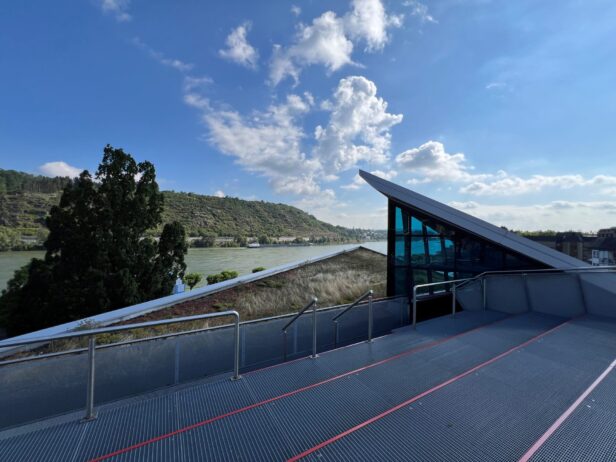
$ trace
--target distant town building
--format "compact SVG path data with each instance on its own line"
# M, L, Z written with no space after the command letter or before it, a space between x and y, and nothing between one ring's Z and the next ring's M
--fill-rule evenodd
M600 229L597 234L598 239L599 238L612 238L616 237L616 227L612 227L610 228Z
M616 265L616 237L612 236L605 236L603 237L597 237L591 245L591 265L596 266L609 266Z
M528 238L534 241L542 244L552 249L557 250L568 255L586 262L590 262L592 255L592 246L597 237L594 235L589 235L578 232L559 232L552 235L547 235L529 236Z

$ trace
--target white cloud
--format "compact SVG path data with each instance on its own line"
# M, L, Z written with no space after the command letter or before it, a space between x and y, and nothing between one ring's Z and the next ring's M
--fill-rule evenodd
M211 84L212 83L212 79L208 77L199 77L185 76L183 83L183 99L186 104L202 111L210 109L209 101L203 94L203 88Z
M331 11L326 11L307 25L300 23L293 44L287 47L275 44L270 65L270 83L276 85L287 77L292 77L297 85L302 68L311 65L323 65L330 72L335 71L346 65L356 65L351 58L355 42L365 42L367 52L381 50L389 40L388 30L393 27L399 27L402 21L402 17L387 14L383 5L380 0L353 0L352 9L341 18Z
M318 162L308 159L300 147L305 134L296 120L310 110L310 98L293 95L287 95L287 100L283 104L272 105L264 112L255 112L249 117L245 117L232 110L209 110L204 112L203 119L209 130L209 141L224 153L235 157L238 163L248 170L262 174L269 178L270 182L276 191L282 193L307 194L317 194L321 191L315 180L315 175L318 169Z
M291 76L298 83L300 68L304 66L319 64L324 66L330 71L334 71L347 64L352 64L351 55L353 48L353 43L345 36L343 21L334 12L328 11L313 20L311 25L300 24L296 35L295 44L286 49L276 44L274 48L270 69L270 80L275 86L287 76Z
M559 231L576 230L591 231L606 227L613 222L616 211L616 202L608 201L566 201L562 200L542 204L522 205L492 204L481 204L473 201L467 202L450 202L449 205L496 225L503 226L513 230L540 230L551 229Z
M400 27L402 23L402 16L388 15L383 5L380 0L353 0L353 9L345 15L345 29L351 38L358 41L363 40L366 44L366 51L382 50L384 46L389 40L388 29L392 27Z
M215 107L204 95L203 89L211 82L206 78L184 77L184 103L201 110L202 119L208 130L207 140L223 153L235 158L236 162L247 170L265 176L274 190L281 194L291 194L323 199L335 197L334 190L322 188L321 183L338 179L336 173L356 166L359 162L370 163L381 163L389 159L390 128L402 120L402 116L387 113L387 103L376 95L377 91L374 83L362 77L352 77L341 79L332 99L320 107L331 114L327 127L316 127L318 135L311 144L303 129L306 116L315 106L314 97L306 91L303 95L289 94L284 102L270 105L265 111L254 111L247 116L225 106ZM391 176L392 172L382 173Z
M79 176L83 169L76 167L70 165L65 162L61 161L55 161L53 162L48 162L40 166L39 170L43 175L51 177L58 177L56 176L73 178Z
M131 15L127 11L130 5L130 0L101 0L100 5L103 12L109 14L113 14L117 22L126 22L132 19Z
M222 198L226 197L226 194L221 190L216 190L213 195L216 197Z
M413 185L435 182L452 183L465 183L459 188L459 192L477 196L510 196L537 193L549 188L554 188L564 190L580 187L590 187L601 188L600 193L609 195L614 193L616 189L616 176L598 175L588 178L578 174L556 175L544 175L536 174L525 178L507 173L501 169L495 173L475 173L474 168L468 163L464 153L449 154L442 143L435 141L429 141L416 148L410 149L396 156L396 163L400 167L413 175L406 183Z
M148 54L152 58L161 64L165 66L173 68L182 73L185 73L191 70L194 66L193 64L184 62L178 59L167 58L164 54L160 52L153 49L144 42L138 37L134 37L132 40L133 45L134 45Z
M508 196L526 194L539 192L547 188L570 189L575 187L606 186L616 185L616 176L597 175L588 179L579 174L571 175L557 175L553 176L543 175L533 175L528 178L524 178L516 176L512 176L503 171L499 171L495 176L495 179L491 181L475 181L461 188L460 192L478 196ZM609 194L610 188L606 188L604 192Z
M403 5L410 8L411 15L417 17L423 23L429 22L432 23L437 23L434 17L430 14L427 6L418 0L407 0L403 2Z
M500 91L504 90L508 88L508 85L504 82L498 82L494 81L496 82L491 82L487 84L485 88L490 91Z
M245 22L233 30L226 39L227 48L219 50L220 56L226 59L248 68L256 69L257 67L259 55L258 51L248 42L246 36L251 27L251 22Z
M359 162L376 163L385 163L389 158L389 151L391 139L390 129L401 122L403 117L401 114L392 114L387 112L387 102L377 96L377 87L373 82L361 76L353 76L341 79L331 102L327 102L322 106L331 112L327 127L317 126L315 130L317 145L314 150L314 155L320 162L328 173L333 173L355 167Z
M298 16L301 14L301 9L300 7L296 5L292 5L290 10L293 15Z
M484 176L480 175L476 175L471 172L472 168L469 166L463 153L450 154L446 152L443 143L436 141L428 141L417 148L413 148L403 152L396 157L396 163L402 168L412 173L416 177L410 180L411 184L426 183L432 181L468 181Z
M355 190L360 188L367 183L365 181L358 173L354 177L352 182L348 184L340 187L344 189ZM383 171L379 170L375 170L370 172L372 174L379 177L389 181L396 177L398 174L398 172L394 170Z

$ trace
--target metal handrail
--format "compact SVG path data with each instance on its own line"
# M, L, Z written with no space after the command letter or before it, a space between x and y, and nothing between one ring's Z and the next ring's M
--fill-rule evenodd
M312 307L313 341L313 345L311 358L317 358L317 304L318 300L317 297L313 297L310 302L306 305L282 328L283 338L283 357L285 362L287 359L287 331L290 326L307 310Z
M373 297L374 291L370 289L358 298L337 315L331 320L334 322L334 346L336 347L338 342L339 332L339 328L338 319L348 312L366 298L369 298L368 307L368 342L372 342L373 320Z
M461 279L445 281L438 282L432 283L421 284L413 286L413 309L412 316L413 314L412 325L414 329L416 329L417 315L417 288L429 287L452 284L451 292L452 294L452 317L455 317L456 301L456 284L462 282L468 281L470 278L465 279Z
M17 341L4 341L0 342L0 348L40 343L47 343L57 340L74 338L79 337L88 337L88 371L86 413L83 420L88 421L96 418L96 412L94 406L95 364L96 335L157 326L222 317L231 316L235 317L234 324L234 374L232 379L236 380L241 378L239 374L240 342L239 330L240 316L237 311L231 310L228 311L153 321L117 326L105 327L78 331L74 331L54 336L40 337ZM182 335L182 331L175 334Z
M474 280L486 278L485 276L496 274L515 274L538 273L543 273L556 272L560 273L565 272L583 272L602 271L607 270L609 271L616 270L616 266L583 266L585 267L561 268L528 269L526 270L494 270L486 271L465 280L464 283L468 283Z
M525 275L529 273L553 273L576 272L611 271L616 270L616 266L583 266L585 267L562 268L529 269L525 270L496 270L486 271L472 277L468 278L417 285L413 286L413 328L416 328L416 317L417 289L419 288L442 285L452 284L451 292L452 294L452 316L455 316L456 300L456 288L462 287L472 281L481 280L482 290L482 301L483 309L486 310L486 286L487 280L486 276L493 275L520 274Z

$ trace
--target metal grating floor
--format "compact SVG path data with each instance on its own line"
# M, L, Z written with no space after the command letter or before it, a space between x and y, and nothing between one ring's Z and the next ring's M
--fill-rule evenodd
M249 373L237 382L224 379L193 384L99 407L99 418L86 424L79 421L81 414L70 414L0 432L0 461L118 461L285 460L300 457L304 460L408 460L471 461L518 460L616 357L616 322L589 316L572 320L532 313L507 317L490 311L482 313L465 312L420 323L416 331L406 327L369 344L363 343L324 353L317 359L308 358ZM531 461L616 460L616 422L616 371L608 376L542 445Z

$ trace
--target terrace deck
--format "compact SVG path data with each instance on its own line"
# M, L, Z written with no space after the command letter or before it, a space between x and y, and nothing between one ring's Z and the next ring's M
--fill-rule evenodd
M568 319L534 313L511 316L489 311L459 313L455 318L443 317L420 323L416 331L408 327L376 340L322 353L317 359L307 358L248 373L238 382L220 377L100 406L97 420L81 422L82 413L69 414L0 432L0 461L84 461L319 460L415 460L464 461L525 460L548 461L612 460L616 459L616 372L612 370L616 356L616 321L590 316Z

